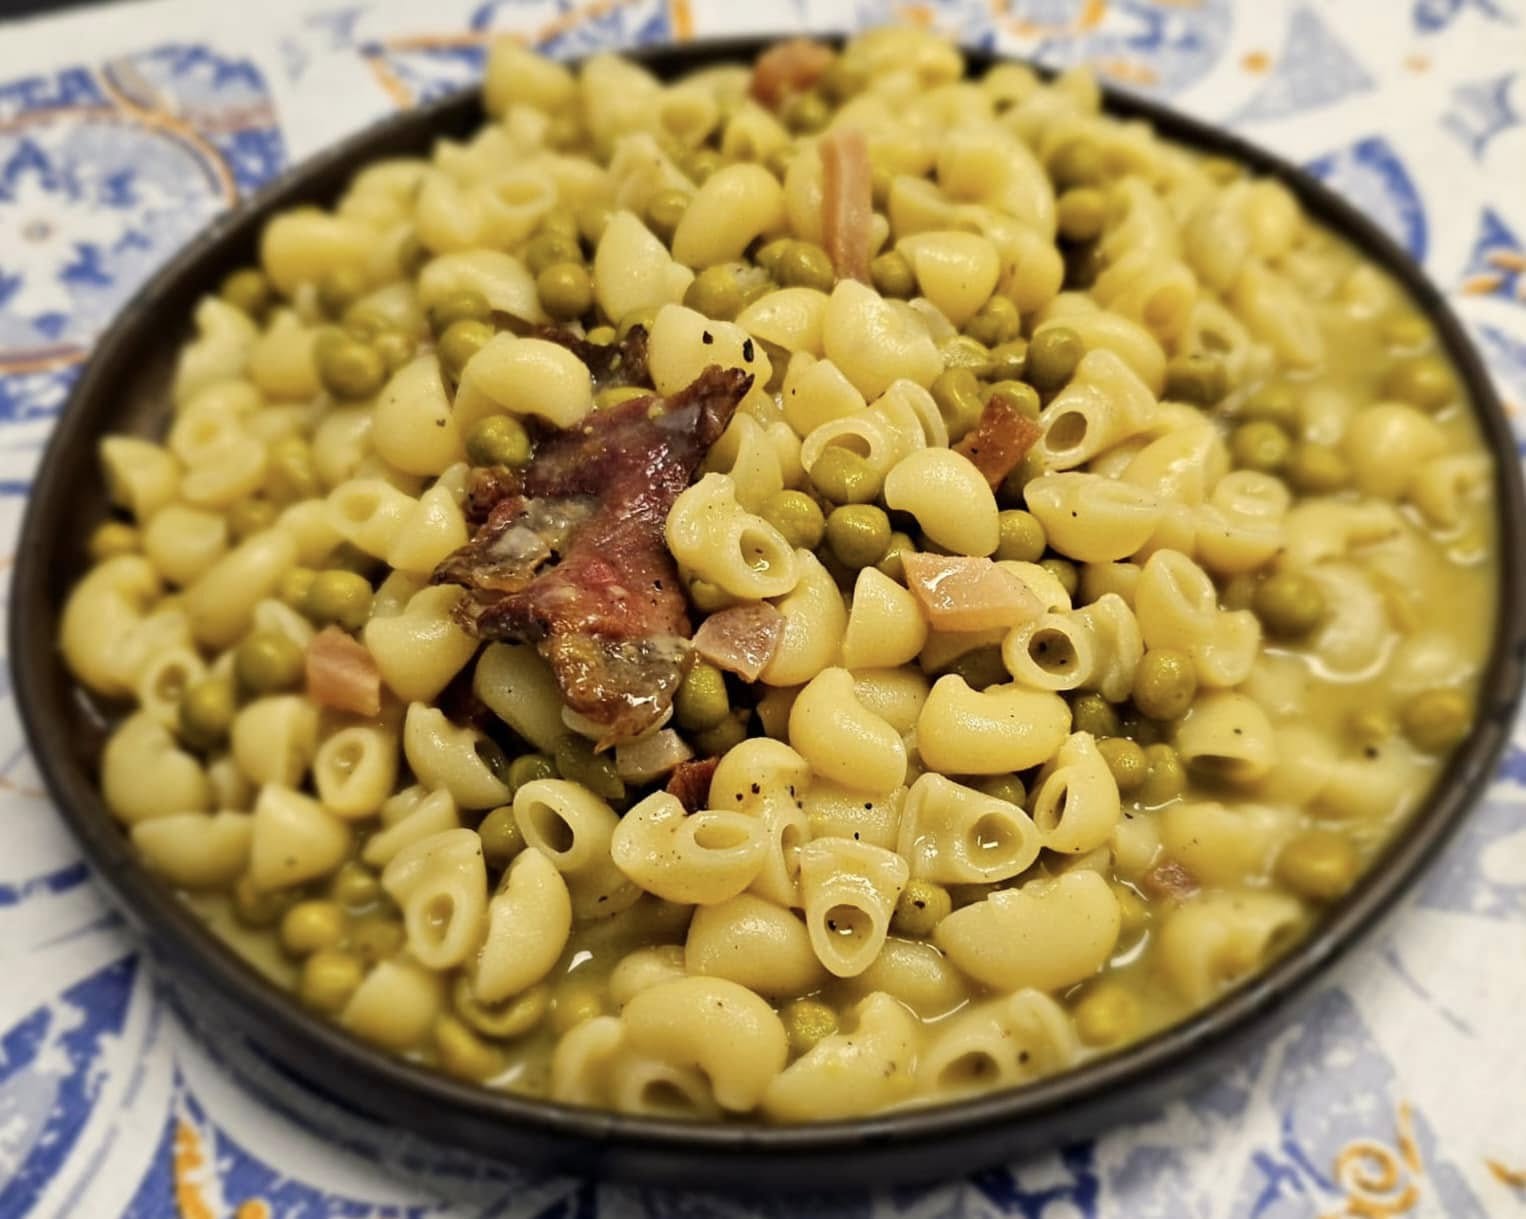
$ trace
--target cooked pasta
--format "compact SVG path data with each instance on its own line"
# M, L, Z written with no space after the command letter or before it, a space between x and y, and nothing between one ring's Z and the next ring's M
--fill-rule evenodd
M1294 195L1107 117L1085 72L1050 81L1006 63L969 82L954 47L909 27L785 54L815 68L779 79L774 57L664 81L612 54L564 67L505 40L488 57L483 131L362 170L332 208L301 207L270 221L254 265L199 304L168 395L175 413L162 438L110 436L99 451L112 506L58 624L62 656L80 684L115 710L98 768L103 798L146 864L305 1004L374 1044L484 1086L641 1115L804 1123L1022 1085L1178 1021L1272 961L1350 887L1423 796L1471 725L1497 570L1489 492L1493 463L1430 326L1385 276L1305 218Z

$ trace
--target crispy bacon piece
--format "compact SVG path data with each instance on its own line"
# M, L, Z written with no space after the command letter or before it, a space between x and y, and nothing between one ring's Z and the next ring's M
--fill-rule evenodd
M841 128L828 132L819 145L823 168L822 218L824 243L838 277L869 282L870 240L869 228L873 213L872 174L866 138L857 128Z
M1019 577L983 557L949 556L909 552L903 558L907 586L921 605L931 627L941 631L970 632L1016 626L1040 616L1044 606Z
M568 349L588 367L592 376L603 387L627 385L648 387L652 385L648 364L648 333L645 327L636 324L617 343L605 344L593 343L570 330L558 327L543 327L537 333L537 337L553 342Z
M1031 447L1043 435L1043 431L1035 421L1029 419L998 393L989 400L976 426L954 446L955 451L969 458L994 490L1023 459Z
M694 637L694 646L699 655L718 667L737 674L749 682L754 682L772 658L777 648L784 621L783 615L767 602L737 606L714 613L703 622Z
M506 493L493 506L472 540L441 563L433 580L468 588L459 612L466 626L480 638L534 641L550 664L567 705L604 728L600 747L637 738L657 724L667 710L689 662L690 625L676 567L663 541L666 516L752 384L750 374L711 366L691 385L665 401L646 396L591 415L579 426L544 439L527 469L499 486Z
M834 52L824 44L800 37L777 42L761 54L755 64L750 89L752 96L768 109L776 109L790 94L804 91L812 87L833 61Z
M677 797L687 812L692 813L704 809L708 803L711 781L719 762L718 756L680 763L673 771L666 787L667 792Z
M1195 876L1178 861L1167 859L1140 876L1139 887L1147 896L1154 899L1169 898L1175 900L1181 900L1197 892L1200 886Z
M315 636L306 651L305 664L308 696L318 704L367 717L375 717L381 710L381 678L376 662L364 646L338 627L329 626Z

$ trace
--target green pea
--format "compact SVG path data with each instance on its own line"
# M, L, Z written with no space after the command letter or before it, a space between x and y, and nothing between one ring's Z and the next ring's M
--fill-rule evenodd
M570 733L563 736L556 745L555 760L558 771L563 778L579 783L595 794L606 800L619 800L624 798L627 789L615 769L612 755L605 753L596 753L591 742L579 734Z
M537 292L543 307L555 320L570 321L581 317L592 308L594 299L592 284L588 271L581 262L568 261L553 264L540 271L536 281Z
M268 309L275 297L274 288L264 273L256 268L245 268L229 274L220 285L219 294L222 299L256 320L260 320Z
M717 727L731 712L724 675L719 668L702 661L694 664L683 678L674 698L674 717L680 727L691 732L700 732Z
M279 937L283 948L292 956L304 957L320 950L338 948L347 933L348 918L344 910L335 902L317 899L299 902L286 911L280 923Z
M256 888L247 873L235 883L232 892L232 903L234 915L243 926L255 929L263 929L275 926L295 899L293 894L286 890L267 892Z
M524 248L522 260L533 275L537 276L548 267L563 262L579 262L582 258L581 248L577 241L563 233L541 231L532 237Z
M1011 382L1021 384L1027 367L1028 342L1021 338L1014 338L990 347L986 366L982 371L983 379L999 383ZM1031 391L1032 386L1025 386Z
M1321 623L1326 611L1325 599L1319 585L1311 578L1299 572L1287 571L1273 573L1260 583L1255 592L1251 607L1268 633L1276 638L1295 639L1306 635Z
M324 570L315 575L303 604L303 613L320 625L335 624L348 631L358 631L369 619L373 595L369 581L360 573L344 570Z
M466 289L447 296L428 310L428 318L432 333L440 336L453 322L468 319L486 322L491 320L492 309L485 297L476 290Z
M725 265L715 265L699 272L686 291L684 299L685 305L715 320L733 321L743 307L743 290L733 269Z
M598 244L613 213L612 209L603 203L589 203L578 209L576 213L577 228L583 242L587 242L591 249Z
M966 334L989 347L993 347L1010 342L1019 336L1022 324L1019 312L1010 298L997 294L990 297L965 326ZM1020 371L1016 373L1006 375L1021 376Z
M356 268L342 267L327 272L319 278L317 286L318 303L327 315L334 318L340 317L365 293L367 286L364 276Z
M491 323L470 319L463 319L450 325L437 340L437 354L442 370L451 381L459 382L467 364L497 333Z
M690 602L702 612L709 613L724 609L736 604L736 599L717 585L702 579L694 578L689 581L687 591Z
M509 763L505 780L507 786L514 792L531 782L558 777L558 772L554 761L550 756L540 753L531 753L518 756Z
M1165 397L1200 406L1212 406L1223 398L1228 388L1227 373L1223 361L1217 357L1204 354L1192 354L1173 358L1168 363L1166 370Z
M1387 346L1402 351L1414 351L1428 346L1432 341L1433 333L1429 322L1421 316L1412 314L1401 314L1386 321L1382 328L1382 338Z
M706 147L701 147L690 153L683 165L688 177L697 184L701 184L725 164L724 158L717 150Z
M235 654L235 673L242 688L256 694L266 694L289 689L297 685L304 675L305 659L303 650L286 635L278 631L260 631L249 636L239 644Z
M485 859L492 867L503 868L523 849L525 842L515 819L512 805L504 805L489 812L483 819L477 829Z
M1302 440L1294 446L1286 464L1284 473L1290 485L1302 495L1326 495L1340 490L1349 485L1351 478L1350 466L1345 457L1335 447Z
M767 242L760 247L753 256L753 261L771 275L776 277L776 269L780 259L792 244L792 239L780 237Z
M1103 981L1091 985L1076 1005L1073 1018L1077 1034L1086 1045L1097 1047L1118 1045L1136 1034L1140 1018L1140 1004L1135 995L1117 982Z
M190 686L182 696L178 711L179 734L191 745L202 750L210 749L226 739L236 711L236 699L232 684L224 678L206 677Z
M1140 570L1136 565L1128 563L1090 563L1083 566L1081 584L1081 600L1086 603L1094 602L1111 593L1119 596L1126 601L1132 601Z
M489 415L472 426L466 439L466 451L469 463L476 467L495 466L519 468L529 463L532 453L531 443L525 428L510 415Z
M863 504L874 500L881 490L882 480L875 468L863 457L842 445L828 445L819 455L810 472L810 479L816 490L825 498L837 504Z
M1433 355L1421 355L1400 362L1385 380L1383 393L1427 411L1434 411L1452 401L1456 395L1456 384L1451 370L1443 360Z
M786 286L805 287L829 293L835 284L836 278L831 259L821 246L805 241L795 241L790 244L777 260L773 273L780 283Z
M826 97L839 104L844 102L867 89L872 80L868 66L859 59L841 55L831 62L820 77L819 85Z
M648 202L646 210L646 226L665 243L670 243L676 230L690 202L690 195L680 190L665 190L654 195Z
M992 644L973 648L960 655L945 668L944 673L959 676L972 690L984 690L993 685L1004 684L1011 680L1003 662L999 645Z
M585 337L588 342L601 346L608 346L614 343L618 337L618 332L615 327L608 325L599 325L588 330Z
M576 243L581 237L577 218L569 212L556 212L544 217L539 226L539 232L560 236Z
M1142 747L1126 737L1118 736L1103 739L1096 744L1099 752L1109 767L1120 793L1128 795L1138 790L1144 783L1148 770L1148 761Z
M1152 807L1164 804L1180 796L1186 787L1186 774L1179 756L1173 747L1164 743L1156 743L1145 747L1147 766L1145 779L1138 790L1137 797L1142 804Z
M1261 387L1246 401L1239 412L1240 417L1247 421L1256 420L1273 422L1290 432L1298 431L1298 399L1292 387L1282 382L1274 382Z
M1027 794L1023 781L1014 774L993 776L980 781L976 786L979 791L1019 807L1026 806Z
M358 957L349 952L330 949L316 952L305 959L298 987L299 996L306 1005L320 1012L331 1014L337 1013L346 1005L364 977L364 965Z
M271 501L285 504L316 497L322 493L310 444L303 437L292 435L276 441L269 446L265 483L265 490ZM275 510L273 502L269 505L270 519L262 528L273 522ZM262 501L248 500L241 503L254 504Z
M1235 428L1229 439L1230 454L1237 467L1267 473L1275 473L1283 468L1290 456L1293 443L1285 430L1271 421L1259 420L1242 424Z
M1459 689L1435 688L1415 694L1400 710L1400 722L1406 736L1417 748L1429 753L1444 754L1465 738L1472 726L1473 710L1470 700Z
M277 587L277 596L286 605L301 612L316 575L312 568L298 566L287 570L282 576Z
M985 402L987 407L998 400L1023 417L1036 422L1043 406L1038 395L1031 385L1015 380L1001 380L992 385L986 393Z
M372 346L380 356L389 373L394 372L412 360L417 352L418 344L414 337L397 329L385 329L375 334L370 341Z
M1076 187L1095 186L1102 182L1105 176L1105 168L1100 151L1094 141L1084 136L1079 136L1066 141L1051 157L1048 166L1049 173L1055 184L1063 191Z
M825 520L820 506L806 493L794 490L783 490L769 497L760 508L760 515L780 532L792 548L814 550L821 542L825 529Z
M875 566L881 573L898 582L905 583L905 572L902 560L904 555L915 552L915 546L911 537L904 532L896 531L891 534L890 541L883 556Z
M991 364L991 353L987 346L968 335L961 334L953 336L941 344L939 350L946 369L967 369L980 376Z
M977 424L984 409L980 384L974 372L968 367L947 368L935 378L931 387L931 394L948 428L951 440L957 440Z
M1029 343L1027 366L1027 380L1041 391L1053 392L1069 381L1084 353L1084 344L1075 330L1064 326L1055 326L1040 330Z
M1345 894L1356 879L1360 862L1356 848L1346 836L1323 829L1308 829L1291 838L1278 854L1274 870L1277 880L1295 893L1317 901L1331 901Z
M396 258L398 269L404 278L414 278L431 259L433 254L418 237L416 233L410 231L399 241L396 252Z
M1042 455L1036 451L1030 450L1019 464L1011 470L1003 481L998 492L998 499L1001 504L1024 504L1024 489L1029 482L1045 473Z
M952 900L947 888L926 880L914 879L909 881L898 897L891 919L891 929L900 935L926 939L931 936L940 922L952 912Z
M1030 513L1023 510L1012 509L1002 511L999 515L999 540L995 558L999 560L1013 560L1027 562L1037 562L1043 554L1047 543L1045 532L1041 523Z
M1175 720L1186 714L1196 696L1198 683L1196 668L1191 658L1184 652L1166 648L1153 648L1146 651L1136 669L1131 698L1141 714L1157 720Z
M886 210L888 204L889 194L896 175L884 165L871 165L871 197L874 208L882 212Z
M1073 600L1079 591L1080 576L1076 565L1068 560L1057 558L1049 558L1041 561L1040 565L1058 580L1068 596Z
M1078 242L1095 240L1101 234L1106 216L1106 201L1102 191L1090 186L1081 186L1064 191L1057 200L1056 211L1059 232L1067 241Z
M380 881L377 875L362 863L352 859L343 864L330 882L328 888L330 897L348 910L354 910L372 905L382 897Z
M141 538L137 529L123 522L107 520L92 531L87 547L87 552L92 562L99 563L111 558L137 553L141 548Z
M1360 747L1370 747L1380 745L1388 741L1397 730L1397 722L1392 713L1384 707L1370 705L1355 708L1346 716L1345 723L1346 732L1353 742Z
M917 281L910 261L900 252L892 250L877 256L870 262L870 274L873 285L883 297L894 299L909 299L917 294Z
M365 962L372 964L391 957L398 953L406 939L404 925L398 919L383 915L374 915L353 921L348 943L349 948Z
M657 310L653 308L643 308L630 311L620 318L616 331L616 338L623 341L632 331L638 327L650 333L654 322Z
M328 569L350 572L367 578L368 584L371 573L382 565L381 560L369 554L348 541L342 542L331 551L326 560L326 565Z
M1071 700L1072 731L1089 733L1098 739L1119 736L1122 730L1120 720L1113 706L1098 693L1082 693Z
M315 345L314 356L319 378L325 389L336 399L364 399L376 394L386 381L387 367L380 354L370 345L338 330L331 330L320 335Z
M874 565L882 559L889 545L892 532L888 516L882 508L869 504L851 504L834 508L826 520L825 533L827 543L838 560L852 571Z
M831 108L818 91L806 91L796 95L786 102L780 113L782 119L792 131L808 134L814 133L824 128L831 118Z
M793 1000L784 1006L780 1014L787 1034L791 1051L797 1057L807 1053L822 1041L838 1032L839 1022L837 1015L831 1007L816 999L804 998Z
M704 757L722 756L747 738L748 712L744 709L730 714L714 727L695 734L691 740L697 752Z

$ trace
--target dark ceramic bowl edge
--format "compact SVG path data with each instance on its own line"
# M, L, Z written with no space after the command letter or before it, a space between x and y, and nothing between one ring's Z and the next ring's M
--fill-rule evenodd
M820 1189L929 1179L1080 1139L1110 1124L1147 1114L1197 1080L1318 982L1325 968L1362 938L1397 902L1486 787L1508 736L1520 694L1526 641L1526 573L1512 559L1526 544L1526 508L1511 429L1481 362L1442 296L1400 249L1357 210L1299 169L1234 136L1135 96L1108 90L1109 112L1148 120L1164 136L1277 176L1299 196L1306 210L1394 275L1434 323L1473 400L1482 430L1495 453L1501 576L1495 639L1481 691L1481 720L1424 803L1355 889L1310 936L1267 971L1197 1015L1123 1051L1023 1089L853 1121L781 1128L747 1124L702 1125L626 1117L498 1094L460 1083L371 1049L303 1009L235 955L136 862L126 839L103 808L81 745L65 731L71 689L54 644L61 577L54 542L82 470L93 471L93 442L109 420L112 385L141 342L154 342L166 316L182 326L191 301L253 252L259 217L282 206L331 200L358 165L380 156L423 152L433 139L465 133L480 115L473 95L458 95L388 118L311 158L209 227L154 276L103 334L43 457L22 531L13 583L9 646L22 720L50 793L118 907L145 932L194 1000L186 1008L210 1036L230 1023L304 1079L361 1111L386 1120L410 1114L409 1128L445 1144L512 1156L544 1168L620 1179L728 1187ZM741 39L636 52L663 74L754 53L767 39ZM1002 58L970 50L974 67Z

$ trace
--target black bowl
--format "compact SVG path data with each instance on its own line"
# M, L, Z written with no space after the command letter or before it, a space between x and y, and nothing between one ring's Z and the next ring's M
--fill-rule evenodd
M556 1171L695 1186L816 1189L924 1180L1054 1147L1158 1108L1257 1036L1395 903L1486 787L1514 719L1526 655L1526 585L1513 557L1526 550L1526 509L1510 426L1479 360L1439 293L1399 248L1359 212L1302 171L1237 138L1127 94L1108 92L1105 106L1116 115L1147 119L1168 139L1235 159L1290 186L1308 212L1394 274L1433 322L1472 400L1495 461L1494 494L1502 559L1496 635L1480 693L1478 725L1440 776L1431 795L1364 877L1305 940L1267 971L1186 1021L1123 1051L1032 1086L932 1108L819 1125L777 1129L757 1124L695 1124L615 1115L500 1094L458 1082L377 1051L306 1011L226 947L171 892L143 869L102 803L96 783L103 717L66 671L54 641L64 598L84 565L88 531L106 512L94 442L109 430L158 435L166 424L173 353L188 333L192 307L227 273L254 260L260 225L280 208L333 201L354 171L377 157L424 154L437 138L465 136L483 119L476 94L460 94L385 120L302 165L217 222L175 257L136 297L100 340L44 455L23 527L12 594L10 651L22 717L47 786L107 890L161 958L204 1034L239 1033L297 1077L370 1116L407 1125L432 1140ZM635 55L662 76L756 53L765 43L751 40L650 49ZM969 62L983 68L993 57L970 51Z

